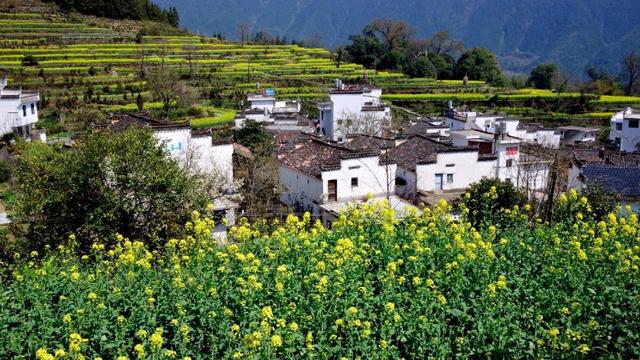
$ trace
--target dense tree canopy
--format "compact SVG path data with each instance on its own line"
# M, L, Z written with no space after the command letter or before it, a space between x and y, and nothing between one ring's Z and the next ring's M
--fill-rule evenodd
M430 39L421 39L413 37L414 30L404 21L396 21L388 19L378 19L365 26L361 32L350 37L351 43L345 49L351 61L369 68L400 71L412 77L431 77L443 79L450 79L454 77L455 57L459 55L464 49L462 42L452 38L447 31L439 31Z
M77 11L84 14L120 19L149 20L165 22L175 27L179 26L179 15L175 7L171 7L168 9L163 9L149 0L48 0L47 1L54 2L62 9L66 11Z
M19 223L28 224L25 247L35 249L48 245L54 247L73 234L77 239L80 250L87 250L96 238L107 244L118 233L126 237L147 241L154 247L158 239L168 239L182 234L184 222L190 217L189 209L195 209L205 204L196 178L187 174L181 165L167 156L164 148L148 130L133 129L122 132L90 135L71 150L41 143L28 144L22 151L16 176L20 185L18 189L17 219Z
M555 80L558 74L558 70L556 64L540 64L534 68L531 72L528 82L529 85L535 88L540 89L552 89Z
M494 54L488 50L483 48L473 48L462 54L455 66L455 77L460 78L467 76L472 80L482 80L497 86L500 86L504 84L504 79L500 68Z

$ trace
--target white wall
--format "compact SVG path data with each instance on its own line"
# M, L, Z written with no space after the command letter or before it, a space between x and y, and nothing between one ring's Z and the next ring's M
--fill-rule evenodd
M467 188L470 184L478 181L484 177L495 177L496 169L496 161L478 161L478 152L473 151L467 152L437 153L437 163L427 164L418 164L416 167L416 174L417 178L416 185L418 191L432 192L436 190L435 174L443 174L443 191L452 190L462 190ZM453 174L453 182L447 182L447 174Z
M271 113L275 105L275 100L267 99L263 99L261 100L250 100L250 108L258 108L263 110L267 110L267 112Z
M396 182L396 194L402 197L412 197L416 195L416 172L405 169L397 165L396 174L396 181L399 177L403 179L408 183L405 185L400 185Z
M501 180L505 180L510 179L515 185L518 174L518 164L520 157L520 148L519 143L514 143L511 141L505 141L507 142L499 141L496 148L496 153L498 157L498 162L497 164L498 168L497 177Z
M300 206L309 211L315 216L320 216L320 211L318 205L314 200L319 203L322 197L323 184L320 179L302 173L281 164L279 167L279 179L280 183L284 188L281 198L282 202L290 206Z
M567 145L574 145L578 143L592 142L596 142L596 134L591 132L586 132L573 131L565 133L565 137L561 141L561 143Z
M613 142L615 142L616 138L620 138L620 144L619 151L634 152L639 150L637 147L640 142L640 126L637 128L629 128L629 119L625 119L625 112L620 112L612 117L610 126L611 128L609 139ZM621 126L622 130L617 130L616 124Z
M154 134L159 141L162 142L169 153L172 157L186 165L190 165L188 161L192 163L197 169L206 173L216 172L225 177L229 181L233 181L233 145L229 144L213 145L211 136L200 136L192 137L190 128L171 128L169 129L154 129Z
M33 124L38 121L38 111L37 102L40 98L36 95L22 99L18 98L0 99L0 134L5 135L3 134L11 133L15 127L25 126ZM23 111L23 106L26 106L26 117ZM33 105L33 112L32 114L31 105Z
M191 136L191 132L189 128L183 128L154 129L154 134L159 141L163 143L166 149L172 157L180 161L184 162L186 158L186 154Z
M211 136L197 136L192 138L189 147L189 151L193 151L190 155L198 169L206 173L212 173L221 175L228 181L233 181L233 144L228 144L212 145L212 140Z
M396 164L380 165L379 158L377 156L365 158L341 160L341 170L327 171L322 172L322 179L323 193L326 201L328 194L328 180L337 180L337 197L338 201L345 201L363 198L370 194L376 196L383 196L387 194L387 183L390 193L395 193L395 186ZM351 178L358 178L358 187L352 187L351 183Z

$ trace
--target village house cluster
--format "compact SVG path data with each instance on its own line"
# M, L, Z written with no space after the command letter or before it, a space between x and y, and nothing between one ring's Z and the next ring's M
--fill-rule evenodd
M347 85L338 80L328 94L329 101L317 103L317 119L309 119L316 114L303 114L300 100L277 100L273 89L260 89L247 97L235 120L235 128L242 128L250 120L261 124L275 136L279 181L283 189L281 201L296 211L308 211L329 226L342 209L354 203L387 198L400 217L407 208L436 204L440 199L453 200L462 195L471 184L486 177L509 181L532 198L543 199L549 189L552 167L559 157L565 159L559 182L566 188L584 189L598 185L640 211L640 113L628 108L612 116L608 150L597 144L597 128L569 126L549 128L537 123L527 123L500 114L486 114L454 107L451 102L439 117L414 117L405 128L391 128L391 108L381 100L382 90L367 84ZM227 139L218 140L211 130L192 130L188 122L174 123L151 118L148 113L113 114L106 130L116 131L132 127L150 128L170 155L183 163L188 170L216 177L223 183L233 183L233 154L247 155L249 150ZM46 142L46 135L35 132L34 125L38 120L38 94L6 89L7 81L0 78L0 131L29 140L38 139ZM232 225L239 205L233 201L217 200L214 209ZM216 231L223 235L227 228L220 225Z

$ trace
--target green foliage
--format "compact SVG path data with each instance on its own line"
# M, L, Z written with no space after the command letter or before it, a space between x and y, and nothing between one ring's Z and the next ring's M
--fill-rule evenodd
M533 87L537 89L552 89L556 78L558 75L558 70L556 64L540 64L533 69L528 80L528 85Z
M76 11L85 14L118 19L150 20L168 23L176 28L179 24L179 16L175 7L164 10L150 0L44 0L50 2L54 2L62 9L66 11Z
M12 168L10 164L5 160L0 160L0 183L3 183L7 181L11 178L12 170Z
M37 58L30 54L25 56L24 56L21 61L22 66L38 66L39 64L39 62Z
M234 141L249 148L258 155L267 156L271 154L274 148L273 141L273 137L267 132L262 124L252 120L246 120L243 127L239 128L234 131Z
M160 241L182 234L182 225L188 216L187 209L199 207L204 201L198 193L196 180L186 173L176 161L167 157L164 148L148 130L131 129L120 133L103 133L90 135L70 150L40 143L27 144L21 152L16 175L19 184L16 220L28 226L24 247L28 249L41 249L46 245L54 247L63 242L70 235L75 234L81 252L89 251L92 241L99 238L107 242L112 241L115 231L135 239L145 240L154 248Z
M457 61L454 72L457 78L461 79L466 75L472 80L480 80L485 81L495 86L500 86L504 85L505 81L497 61L495 55L488 50L483 48L473 48L462 54L462 56Z
M468 210L467 217L470 222L475 226L485 225L489 223L504 225L502 219L509 219L509 215L505 217L503 211L511 209L515 206L522 208L527 204L527 196L521 192L510 182L492 178L484 178L478 182L471 184L468 188L464 196L458 200L458 206Z
M349 38L352 42L345 49L351 60L368 68L383 69L401 71L410 77L429 77L443 79L451 79L453 75L453 66L455 62L452 54L457 54L463 47L461 42L451 39L447 31L436 33L431 39L425 40L412 38L413 31L405 22L386 19L388 20L374 20L363 29L360 34L353 35Z
M168 241L160 253L150 254L142 243L120 238L112 248L97 239L91 255L81 259L64 249L51 251L42 261L35 261L41 254L28 254L3 282L0 301L0 358L46 358L63 349L69 358L177 358L208 359L215 358L290 359L309 358L417 359L428 358L573 359L592 358L631 359L640 357L640 284L637 239L639 231L637 215L609 216L601 223L580 220L578 216L567 216L560 224L529 223L528 217L513 207L507 215L512 226L504 229L490 226L476 230L464 219L452 223L446 203L398 221L387 204L366 203L339 216L331 230L312 224L308 215L300 219L292 216L272 227L261 221L250 227L246 222L230 230L229 244L222 245L209 235L213 225L210 214L196 213L187 225L190 236ZM578 199L569 195L567 206Z

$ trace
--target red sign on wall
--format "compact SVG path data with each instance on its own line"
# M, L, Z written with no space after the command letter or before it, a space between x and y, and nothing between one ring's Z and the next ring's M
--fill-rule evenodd
M509 155L517 155L519 151L519 147L507 147L506 150L506 154Z

